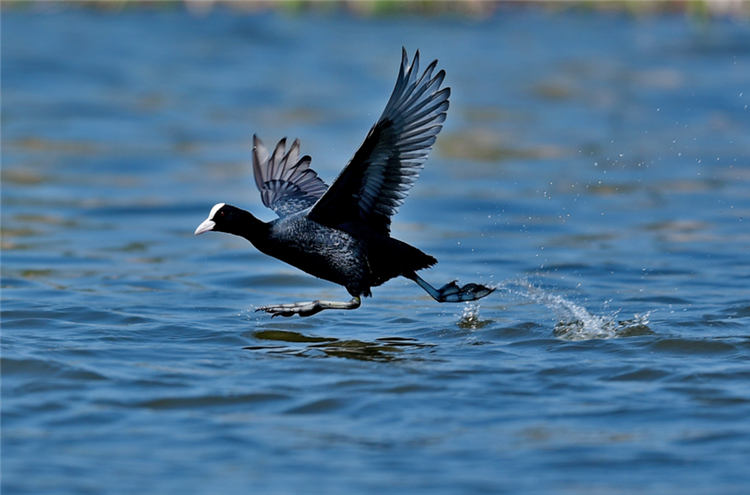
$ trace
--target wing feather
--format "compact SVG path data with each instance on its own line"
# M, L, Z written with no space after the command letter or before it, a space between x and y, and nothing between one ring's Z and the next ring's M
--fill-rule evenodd
M405 48L394 89L380 118L370 131L362 144L339 176L313 207L309 215L318 222L335 227L347 222L361 222L378 232L386 234L390 231L391 220L404 200L420 173L445 119L449 104L450 88L440 89L446 74L442 69L433 76L438 61L433 61L419 76L419 52L417 51L410 66Z
M280 140L271 156L260 139L254 135L253 158L253 166L255 181L260 192L263 204L272 210L280 217L287 216L310 207L326 192L327 186L310 167L312 157L306 156L300 157L300 145L299 140L295 139L286 155L286 138Z

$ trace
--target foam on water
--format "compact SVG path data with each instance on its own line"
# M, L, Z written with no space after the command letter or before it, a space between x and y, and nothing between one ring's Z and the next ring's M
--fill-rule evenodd
M650 312L634 315L632 319L622 321L617 319L618 312L608 315L597 315L592 313L584 307L571 301L560 295L551 293L532 284L524 279L510 279L502 282L495 287L504 290L510 294L520 296L542 305L552 310L558 320L554 330L554 335L564 340L577 341L596 339L604 339L652 333L648 326Z

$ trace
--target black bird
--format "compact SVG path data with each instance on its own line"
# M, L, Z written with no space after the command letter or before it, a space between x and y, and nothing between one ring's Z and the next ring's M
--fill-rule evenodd
M442 69L433 77L438 60L434 60L419 77L419 51L410 65L404 48L396 85L383 113L350 161L329 188L310 167L311 156L300 157L300 142L295 140L285 155L286 139L282 139L270 156L260 139L254 136L253 159L254 175L263 203L280 217L266 224L245 210L221 203L214 205L207 219L194 231L196 235L209 231L224 232L244 237L263 253L281 260L319 278L344 286L353 298L349 302L317 301L264 306L258 309L276 316L309 316L326 309L357 309L361 303L361 296L371 296L371 288L399 276L413 280L438 302L457 302L477 300L489 294L495 289L472 283L459 287L454 280L437 290L415 273L434 265L438 260L416 248L390 236L391 220L420 173L445 119L449 104L450 87L440 89L446 73Z

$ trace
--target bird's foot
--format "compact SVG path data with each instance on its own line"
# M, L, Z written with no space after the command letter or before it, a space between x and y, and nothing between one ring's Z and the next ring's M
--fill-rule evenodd
M437 289L433 287L415 273L408 276L419 285L434 299L438 302L464 302L478 300L488 295L493 292L496 288L490 288L483 285L470 283L460 288L455 280Z
M264 311L272 315L272 317L278 316L289 317L296 315L303 317L310 316L326 309L340 309L349 310L358 308L361 304L361 300L358 296L347 302L325 301L318 300L306 302L291 303L265 306L259 308L255 311Z
M319 301L291 303L274 305L269 305L258 308L255 312L264 311L272 315L272 317L281 316L286 317L290 317L296 314L303 317L313 315L323 310L319 305Z
M455 280L436 290L437 294L435 298L438 302L461 302L478 300L488 295L493 292L496 288L490 288L480 284L470 283L459 288Z

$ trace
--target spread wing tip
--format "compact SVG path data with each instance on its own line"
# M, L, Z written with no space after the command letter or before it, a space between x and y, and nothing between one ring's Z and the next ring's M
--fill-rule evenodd
M300 158L300 142L298 138L294 140L288 151L286 151L287 138L282 138L277 144L271 156L260 139L254 133L253 140L253 167L256 184L260 192L263 204L281 216L290 215L313 205L327 190L327 186L310 166L312 160L310 156L306 155Z
M313 218L324 223L335 225L349 221L362 221L378 232L389 233L391 219L415 182L441 129L449 107L450 87L441 88L446 74L442 69L433 75L439 61L432 61L423 72L419 72L420 53L417 49L410 64L407 50L402 46L402 58L394 88L382 114L350 161L325 195L319 200L310 213Z

